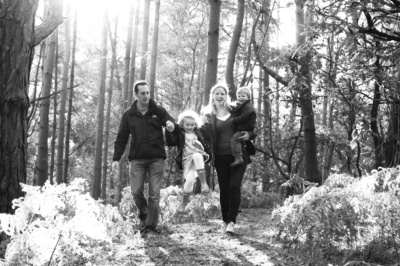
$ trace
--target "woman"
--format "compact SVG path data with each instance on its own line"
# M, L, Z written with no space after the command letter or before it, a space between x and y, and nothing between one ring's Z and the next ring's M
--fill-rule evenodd
M243 155L244 164L234 166L230 166L234 159L231 148L231 139L235 131L231 113L232 108L229 104L228 99L228 90L226 85L218 84L211 89L209 107L211 116L207 124L203 128L205 138L210 141L214 160L214 166L217 173L220 190L220 200L223 224L221 228L222 233L234 234L235 230L236 218L238 214L241 198L241 185L245 171L250 159L244 148ZM245 140L254 139L256 135L254 132L243 131L240 139Z

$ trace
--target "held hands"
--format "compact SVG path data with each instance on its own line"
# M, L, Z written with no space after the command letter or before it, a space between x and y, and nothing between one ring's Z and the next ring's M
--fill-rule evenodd
M237 138L244 141L245 140L249 140L250 138L250 133L247 131L242 131L241 134L242 135Z
M168 120L166 123L166 128L169 132L173 132L175 128L174 122L173 124L172 122Z
M114 173L118 170L119 162L118 161L114 161L111 166L112 170L113 174Z

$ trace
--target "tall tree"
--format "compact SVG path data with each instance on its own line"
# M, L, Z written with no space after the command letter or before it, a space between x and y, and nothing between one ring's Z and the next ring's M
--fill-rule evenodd
M151 0L145 0L144 18L143 23L142 37L141 54L140 75L140 79L145 81L146 77L147 62L148 42L149 24L150 10L150 6ZM153 94L154 96L154 91Z
M45 20L39 25L35 27L35 17L39 1L12 0L14 1L1 1L0 16L2 26L0 32L0 51L2 51L0 57L0 185L0 213L13 213L12 200L21 196L22 194L20 183L25 183L27 175L27 164L26 160L27 148L27 123L26 118L29 105L29 100L27 94L30 70L34 53L34 47L40 43L56 29L62 22L62 14L63 2L60 0L54 0L50 2L49 9L49 13Z
M312 88L310 67L312 58L312 53L311 48L302 52L298 57L298 61L300 65L298 80L298 84L295 86L298 92L303 125L304 139L304 159L305 175L306 180L320 184L321 184L321 176L318 168L317 151L317 146L312 98ZM310 0L308 11L307 9L307 25L304 11L307 0L295 0L296 8L296 19L297 31L296 33L297 49L301 49L305 46L307 41L306 37L308 36L306 27L311 27L310 23L312 22L311 15L313 5Z
M68 76L69 70L69 66L71 54L71 47L70 24L70 20L68 17L70 14L70 3L68 2L66 10L67 19L65 20L64 25L65 50L64 55L61 85L61 91L59 115L59 128L57 140L57 165L56 180L58 184L63 183L63 176L64 154L65 126L65 116L67 97Z
M234 79L234 68L236 55L239 44L243 23L244 18L245 2L244 0L237 0L237 13L236 22L229 49L228 54L227 63L225 73L226 84L229 86L230 95L232 99L236 99L236 87Z
M44 78L42 88L42 98L43 98L40 102L40 122L39 135L38 152L36 165L37 169L37 185L42 187L48 178L48 149L49 127L50 96L51 89L53 77L54 61L55 54L57 33L55 31L47 41L46 39L47 44L46 59L44 66Z
M135 79L136 65L136 59L137 49L138 39L139 19L140 12L141 0L138 0L137 3L135 14L134 30L133 34L132 47L131 52L130 71L129 82L128 95L128 99L127 103L129 107L132 104L133 100L133 87Z
M67 119L65 139L64 161L63 174L63 182L66 183L68 182L69 162L70 152L69 154L70 146L70 136L72 128L72 109L74 92L73 88L74 88L75 64L76 47L77 37L77 15L78 11L77 9L77 5L75 5L74 17L73 24L73 31L74 29L73 36L72 47L70 79L69 78L70 83L69 90L68 104Z
M124 110L128 108L128 93L129 89L130 69L131 51L132 35L132 31L134 12L134 3L132 0L129 12L128 28L126 45L125 50L124 67L123 86L123 92Z
M53 119L52 128L51 149L50 153L51 157L50 162L50 167L49 169L50 173L49 177L51 184L54 184L54 179L55 157L56 138L57 134L57 104L58 76L58 57L59 59L58 52L58 28L55 32L56 38L56 45L55 43L56 49L55 53L54 72L54 87L53 106Z
M150 70L150 79L149 81L151 96L154 100L155 98L155 90L156 70L157 56L158 42L159 22L160 4L160 0L156 0L155 7L155 14L153 30L152 45L151 59Z
M107 173L108 151L109 128L110 128L111 105L113 89L114 81L114 72L117 62L116 48L117 42L118 18L116 15L115 21L114 38L112 38L111 30L109 30L110 41L111 45L112 53L112 59L110 69L110 74L108 90L106 118L105 119L106 123L104 133L104 149L102 178L101 193L101 198L106 200Z
M100 66L100 78L98 103L97 118L96 150L95 153L94 168L93 179L92 194L91 194L94 199L98 199L101 194L101 175L102 153L103 136L104 116L105 87L106 80L107 60L107 49L108 27L108 15L106 5L104 7L102 38Z
M208 37L207 60L205 80L204 103L208 104L209 100L209 96L211 88L215 85L217 80L218 62L219 35L220 18L221 6L221 0L209 0L210 7L209 20Z

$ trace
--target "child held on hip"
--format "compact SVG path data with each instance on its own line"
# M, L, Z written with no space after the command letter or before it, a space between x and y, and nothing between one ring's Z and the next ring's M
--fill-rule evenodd
M183 188L183 199L177 210L179 212L184 212L186 207L190 200L190 197L193 192L193 186L198 176L201 184L201 190L204 195L210 192L209 187L206 182L205 165L210 159L210 152L208 146L205 142L199 130L201 124L201 120L198 114L193 111L188 110L181 113L178 118L179 129L173 132L166 132L167 146L177 146L178 150L178 153L175 160L179 168L183 170L185 181Z
M231 146L232 154L235 159L231 166L233 167L244 163L243 158L243 149L241 141L239 138L243 131L253 131L255 127L256 123L256 113L251 101L251 90L247 87L240 87L237 91L236 95L237 97L237 103L236 107L232 111L232 121L235 126L236 131L231 140Z

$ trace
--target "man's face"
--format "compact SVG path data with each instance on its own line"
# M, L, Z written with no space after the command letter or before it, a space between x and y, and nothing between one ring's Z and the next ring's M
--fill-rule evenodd
M135 94L138 101L140 105L145 105L149 104L150 96L150 90L148 85L139 85L138 88L138 93Z

